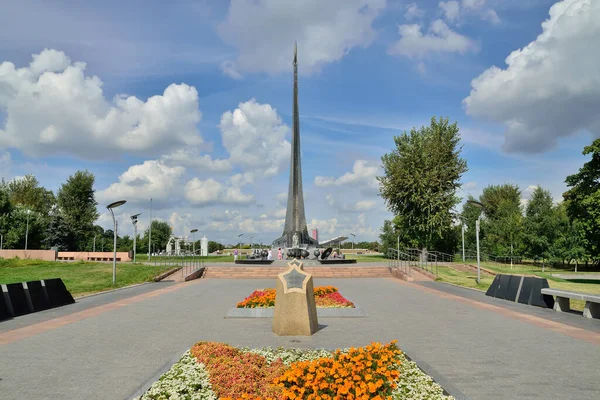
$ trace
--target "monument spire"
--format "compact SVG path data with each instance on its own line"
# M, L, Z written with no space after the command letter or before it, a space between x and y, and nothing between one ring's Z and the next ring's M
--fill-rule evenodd
M301 247L313 247L318 246L317 241L310 237L308 233L305 215L302 183L299 118L298 95L297 45L295 41L294 46L293 71L294 75L293 86L293 124L291 150L290 173L286 217L283 235L272 244L276 247L292 248L297 245Z

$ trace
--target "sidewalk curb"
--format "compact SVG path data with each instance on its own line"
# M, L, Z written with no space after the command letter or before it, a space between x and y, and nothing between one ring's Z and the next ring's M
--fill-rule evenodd
M144 283L135 284L118 288L106 290L81 296L75 297L73 298L76 300L87 298L103 294L111 293L113 292L135 287L149 284L156 283L157 282L142 282Z

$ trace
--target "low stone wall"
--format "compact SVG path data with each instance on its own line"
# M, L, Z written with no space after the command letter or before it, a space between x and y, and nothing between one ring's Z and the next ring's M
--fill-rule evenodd
M27 259L37 259L45 261L55 261L56 257L56 252L52 250L6 250L2 249L4 250L0 250L0 258L8 259L12 258Z
M113 252L58 252L57 260L72 260L95 261L113 261ZM130 261L131 259L128 252L117 252L116 255L117 261Z

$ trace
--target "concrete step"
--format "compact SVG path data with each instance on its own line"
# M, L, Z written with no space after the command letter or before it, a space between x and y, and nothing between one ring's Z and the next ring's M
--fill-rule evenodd
M392 276L388 267L322 267L304 267L305 271L312 274L316 278L384 278ZM272 267L256 267L206 267L204 278L235 279L250 279L273 278L288 268Z

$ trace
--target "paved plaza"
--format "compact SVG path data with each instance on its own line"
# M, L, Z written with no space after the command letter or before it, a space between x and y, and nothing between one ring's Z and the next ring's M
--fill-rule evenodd
M372 341L387 342L396 338L400 347L423 368L458 398L479 399L597 399L600 394L598 363L600 359L600 323L569 314L557 314L552 311L485 297L482 293L435 282L406 282L391 278L378 279L315 279L315 285L336 285L344 296L366 311L368 318L320 318L321 329L312 337L277 337L271 331L271 319L225 319L228 310L257 288L274 287L273 279L203 279L186 283L168 283L148 284L80 299L77 304L0 322L0 395L1 399L129 399L176 361L182 353L199 340L222 341L241 346L330 347L363 346Z

